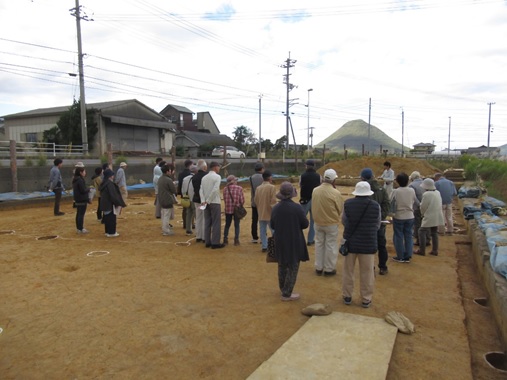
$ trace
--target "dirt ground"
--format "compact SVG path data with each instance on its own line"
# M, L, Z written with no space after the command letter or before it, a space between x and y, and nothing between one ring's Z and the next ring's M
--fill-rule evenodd
M440 256L415 256L411 264L389 263L389 275L377 276L372 308L360 308L357 283L352 306L344 305L341 298L341 277L342 257L338 261L338 275L334 277L316 277L313 265L314 247L310 247L310 261L302 263L295 290L303 295L298 302L280 302L276 264L267 264L259 244L250 243L250 214L241 223L241 245L218 250L207 249L192 237L187 237L181 223L181 208L177 208L175 223L176 236L162 237L160 220L154 218L153 195L137 193L130 196L127 207L118 223L119 238L105 238L102 224L97 222L91 205L84 226L92 232L87 235L76 235L74 213L69 202L63 204L64 217L53 217L51 205L0 211L1 276L0 299L0 378L8 379L245 379L309 319L300 312L305 306L315 303L327 303L336 311L382 318L390 311L400 311L414 323L417 331L412 335L398 334L389 367L387 379L505 379L505 375L491 368L482 356L489 351L502 351L497 331L489 308L478 305L473 299L488 297L474 269L470 242L464 231L464 222L456 206L457 234L441 238ZM388 252L393 256L392 227L388 226ZM339 190L348 198L353 188L340 186ZM333 373L328 378L347 378L347 374Z

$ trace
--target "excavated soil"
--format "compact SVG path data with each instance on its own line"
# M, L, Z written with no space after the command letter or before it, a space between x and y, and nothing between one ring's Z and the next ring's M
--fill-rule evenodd
M0 299L0 371L2 379L100 379L245 379L309 319L300 312L305 306L315 303L327 303L336 311L382 318L390 311L400 311L415 324L416 332L412 335L398 334L389 367L387 379L504 379L506 375L491 368L482 357L487 352L502 349L490 309L473 303L473 298L487 296L474 269L470 242L464 231L464 222L455 204L456 235L441 237L440 256L414 257L411 264L389 263L389 275L377 276L372 308L360 308L357 285L352 306L343 305L341 298L341 276L342 258L338 260L338 275L334 277L316 277L313 265L314 247L309 247L311 260L301 265L295 291L302 293L301 300L294 302L280 302L276 264L267 264L259 245L250 243L250 214L241 223L240 247L229 246L221 250L210 250L186 235L181 223L181 208L176 209L175 236L162 237L160 220L154 218L153 195L133 193L118 223L119 238L105 238L102 224L97 222L91 205L84 221L89 235L76 235L74 212L69 202L63 205L64 216L53 217L51 204L0 211L1 276ZM337 167L340 175L348 174L357 176L366 163L348 164ZM424 175L434 173L433 169L411 165L406 168L392 159L395 172L418 170ZM393 256L392 227L388 226L388 252ZM378 176L383 164L368 162ZM348 198L352 188L339 186L339 190ZM345 374L331 373L329 378L342 378ZM365 365L368 357L365 346Z

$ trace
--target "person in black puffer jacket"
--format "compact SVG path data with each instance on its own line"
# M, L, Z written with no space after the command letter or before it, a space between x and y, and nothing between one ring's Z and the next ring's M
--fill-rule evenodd
M120 212L119 208L124 208L126 205L123 199L118 186L114 181L114 173L111 169L106 169L103 174L104 178L99 188L101 193L100 206L103 213L103 221L104 221L106 237L116 237L120 235L116 231L116 223L117 219L115 211L118 213Z
M368 182L361 181L356 184L355 190L351 193L356 196L345 201L342 216L342 220L344 227L343 238L348 242L349 253L345 258L343 266L343 277L342 288L344 304L350 305L352 301L352 297L354 286L354 270L356 258L359 262L360 278L360 293L362 300L362 306L366 308L370 307L374 288L374 272L375 254L378 248L377 237L377 232L381 224L381 214L380 205L375 201L369 198L373 193Z
M73 190L73 197L75 206L77 210L75 219L77 231L78 234L85 234L90 232L84 228L84 218L89 200L88 194L90 190L87 188L84 177L86 176L86 171L84 167L76 167L73 178L72 182Z

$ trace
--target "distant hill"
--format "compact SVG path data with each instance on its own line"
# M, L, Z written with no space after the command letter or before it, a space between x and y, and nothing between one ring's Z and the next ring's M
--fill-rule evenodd
M316 148L323 148L325 143L327 149L336 152L344 153L344 144L349 152L354 152L361 153L364 145L364 150L367 151L370 145L371 151L377 154L381 153L379 149L388 150L390 154L397 152L401 152L401 144L393 139L376 127L367 123L362 120L354 120L346 123L331 135L321 142L315 145ZM370 127L370 142L368 142L368 131ZM405 145L405 151L408 152L409 148Z

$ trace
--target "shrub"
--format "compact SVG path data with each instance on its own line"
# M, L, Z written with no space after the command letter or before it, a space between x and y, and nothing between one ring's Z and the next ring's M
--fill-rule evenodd
M114 162L115 162L115 165L118 166L122 163L120 162L126 162L127 164L127 160L123 155L122 157L121 155L117 157ZM107 160L106 161L107 163Z
M37 163L39 167L43 167L46 166L47 162L47 155L40 153L37 159Z

